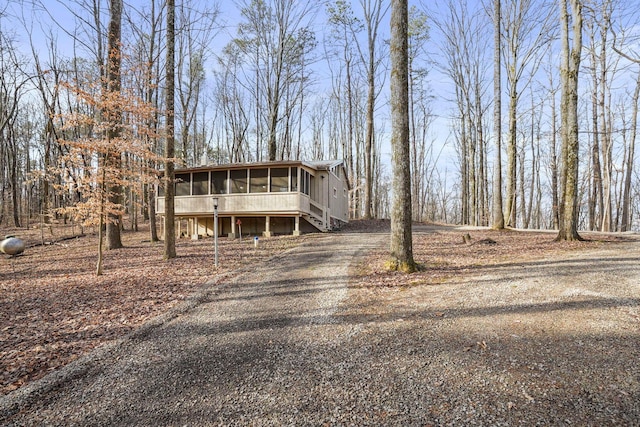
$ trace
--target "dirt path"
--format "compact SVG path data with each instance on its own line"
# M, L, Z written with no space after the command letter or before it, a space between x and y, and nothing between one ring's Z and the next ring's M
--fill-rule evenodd
M15 394L12 401L0 399L0 412L17 408L19 395L33 397L12 420L13 425L430 425L640 425L640 242L629 242L537 260L478 267L476 271L436 285L415 283L397 288L349 287L349 270L366 251L387 245L387 234L353 234L321 235L222 286L212 286L187 312L139 332L119 345L91 356L45 387ZM430 233L435 230L423 228L416 233Z

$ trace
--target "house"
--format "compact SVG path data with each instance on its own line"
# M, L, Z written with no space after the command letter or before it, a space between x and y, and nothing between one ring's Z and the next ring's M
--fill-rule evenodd
M338 228L348 221L349 184L343 161L320 161L314 162L294 161L261 162L259 163L206 166L175 170L175 214L179 235L188 235L195 239L201 236L213 236L214 202L217 202L218 220L218 233L233 238L242 234L270 236L274 234L289 234L298 235L305 232L323 232ZM165 199L161 190L156 201L157 212L163 215Z

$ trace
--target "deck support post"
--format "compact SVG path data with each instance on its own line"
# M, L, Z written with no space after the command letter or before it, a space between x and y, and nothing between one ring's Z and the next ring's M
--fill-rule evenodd
M298 216L297 215L294 219L294 228L293 235L296 236L300 236L300 217Z
M194 240L198 240L199 238L199 224L198 217L194 217L193 219L192 226L191 239Z
M271 237L272 235L271 231L270 230L270 216L266 216L265 219L265 230L263 233L263 237Z
M233 239L235 239L236 235L236 217L233 215L232 214L230 224L231 222L231 231L232 232L228 233L228 238Z

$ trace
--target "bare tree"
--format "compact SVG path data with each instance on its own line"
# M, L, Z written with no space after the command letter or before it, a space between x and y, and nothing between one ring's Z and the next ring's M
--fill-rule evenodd
M640 94L640 68L638 68L634 91L631 97L631 122L628 127L630 129L629 133L624 132L623 137L626 141L626 151L624 159L624 181L622 190L620 231L629 231L631 228L632 178L635 172L635 146L637 135L638 113ZM625 44L625 28L614 28L613 22L610 21L605 24L613 36L612 49L621 57L637 65L640 65L640 54L636 51L635 46L637 46L636 39L634 38ZM630 28L635 29L636 22L634 14L630 14ZM611 20L611 14L606 17ZM627 130L627 125L622 127Z
M261 122L266 123L267 144L267 155L269 160L278 160L278 129L286 114L286 96L292 85L298 85L303 78L304 56L309 52L304 45L310 41L309 37L313 34L310 23L316 4L312 2L299 2L292 0L276 0L272 2L261 0L253 0L241 3L241 13L244 19L238 29L238 37L233 41L254 68L254 75L247 79L246 87L253 91L255 101L257 138L256 145L256 160L261 160Z
M165 164L164 173L165 207L164 216L165 221L164 234L164 259L171 259L176 257L175 214L175 189L174 185L175 179L175 139L174 135L175 109L175 13L175 0L167 0L167 14L166 18L167 22L166 61L166 123Z
M375 126L374 119L375 105L379 88L376 88L376 76L378 67L380 63L380 59L376 51L378 40L378 33L380 25L389 8L382 0L360 0L364 15L364 20L367 36L367 47L366 54L361 48L360 44L357 44L363 64L366 64L367 89L365 149L364 157L365 177L364 218L372 218L373 177Z
M544 52L544 47L549 43L551 36L549 21L551 15L543 3L532 0L518 0L507 2L506 13L502 14L505 43L507 47L504 51L509 103L508 109L509 123L507 139L507 169L506 174L505 221L512 227L516 227L517 209L516 203L517 195L517 167L518 105L521 95L521 84L530 85L532 76L536 73ZM526 82L521 81L526 77L526 72L530 78Z
M208 5L202 9L195 10L192 6L181 3L178 9L177 26L180 30L177 34L177 59L176 70L178 105L179 109L176 113L180 126L180 151L179 156L187 166L194 166L200 160L201 150L197 142L197 115L203 93L206 80L206 65L211 55L211 46L217 27L216 22L219 12L215 3Z
M625 171L623 189L623 193L621 202L622 206L622 211L620 223L620 231L629 231L631 228L631 202L632 176L634 168L635 154L635 145L637 136L638 112L640 97L640 69L637 73L636 83L632 97L632 113L631 122L629 126L630 131L628 137L625 131L623 137L628 139L626 154L624 159L625 165Z
M249 143L250 111L252 107L250 94L244 88L238 76L241 72L241 52L238 46L233 43L226 46L219 60L220 70L215 72L216 85L215 98L219 109L226 142L225 154L229 162L244 162L248 157L250 150Z
M591 151L592 187L589 203L589 228L604 231L610 231L613 224L613 162L613 128L615 127L611 113L611 86L620 56L611 56L610 51L609 35L614 3L610 0L602 0L598 5L594 4L587 9L585 24L588 40L587 46L591 81L591 109L592 115L591 126L592 144Z
M429 188L433 180L437 155L434 151L434 146L430 140L431 125L435 116L431 110L432 92L427 80L429 73L427 52L426 47L430 38L428 20L428 15L413 6L409 8L408 46L409 76L409 104L410 138L413 218L418 221L422 220L425 212Z
M499 230L504 228L504 223L502 193L502 147L501 149L502 127L501 97L502 95L501 68L501 0L493 0L493 7L494 37L494 73L493 77L494 81L494 109L493 124L495 144L495 151L493 177L493 189L492 227Z
M411 183L410 171L406 166L410 159L409 141L408 76L408 11L407 0L392 0L390 53L392 66L390 83L391 87L392 135L391 139L392 147L393 202L391 212L391 252L393 269L409 273L416 271L416 265L412 254Z
M486 96L488 89L486 50L487 44L484 17L479 11L469 11L464 0L452 1L448 5L444 19L436 22L445 37L443 49L445 60L441 66L443 70L453 81L455 88L455 113L453 129L460 169L460 221L465 224L478 224L487 220L486 204L482 202L488 180L486 176L486 169L485 113L487 109Z
M360 140L357 136L356 128L358 97L359 92L355 75L358 65L356 51L356 39L362 28L361 20L355 16L350 4L343 0L338 0L333 4L328 5L329 22L331 29L327 44L336 52L327 58L328 65L332 75L332 88L331 101L335 106L336 138L340 141L343 155L351 181L356 186L350 192L351 207L352 217L357 217L360 210L361 200L360 196L361 189L359 184L362 179L360 172ZM339 70L334 70L336 61L339 65Z
M22 70L24 66L23 61L15 46L14 41L9 34L0 31L0 160L0 205L0 223L7 207L6 192L10 193L11 216L16 227L21 227L20 214L21 177L23 169L20 164L22 151L19 146L18 117L21 103L25 90L25 86L30 80Z
M158 133L160 117L159 95L160 75L160 46L162 11L157 2L162 0L151 0L148 5L149 9L143 9L137 12L144 22L135 24L135 17L129 16L130 26L135 37L134 54L138 61L135 65L140 71L140 79L137 85L139 89L139 95L148 105L153 107L153 113L149 115L146 125L147 132L144 136L147 143L153 145L153 151L158 153ZM155 205L156 189L156 182L145 183L144 203L148 210L150 238L153 243L159 241L157 229L157 218ZM146 166L150 171L158 168L157 162L150 162Z
M561 96L561 128L563 173L562 174L562 197L558 236L555 240L581 240L578 230L578 165L579 146L578 99L578 80L581 57L582 41L582 0L560 0L561 49L562 47L560 72L562 89ZM571 9L571 19L570 21L566 2L569 1ZM569 41L569 24L571 20L572 44Z

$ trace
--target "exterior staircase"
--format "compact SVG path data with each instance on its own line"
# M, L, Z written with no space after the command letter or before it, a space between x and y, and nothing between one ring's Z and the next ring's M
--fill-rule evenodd
M302 217L304 219L310 224L322 232L328 232L329 230L325 225L323 221L313 215L307 214L303 214Z

